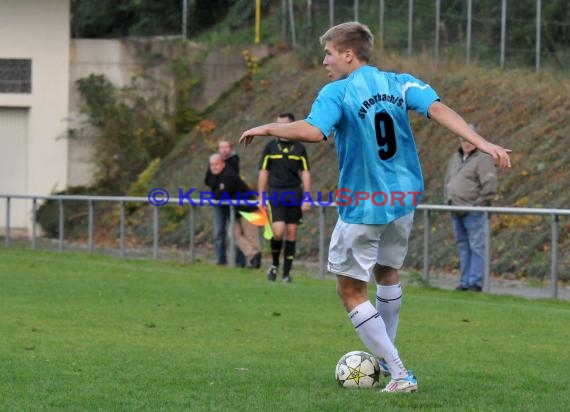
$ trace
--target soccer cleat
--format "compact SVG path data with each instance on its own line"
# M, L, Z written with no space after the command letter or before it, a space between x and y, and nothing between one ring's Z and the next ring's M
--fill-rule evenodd
M292 281L291 277L289 276L283 276L283 280L282 278L283 283L291 283Z
M416 392L418 388L418 384L416 379L411 370L408 370L408 374L406 377L398 379L391 379L387 386L380 392L395 393L407 393Z
M387 363L384 358L378 358L378 362L380 373L385 377L390 376L390 372Z
M276 266L272 266L268 269L267 274L267 279L270 281L274 281L276 280L278 271Z

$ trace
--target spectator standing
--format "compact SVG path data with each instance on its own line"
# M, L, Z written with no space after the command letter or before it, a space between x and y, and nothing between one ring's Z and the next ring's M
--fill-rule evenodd
M256 200L254 194L246 183L232 170L227 167L224 160L220 154L214 154L210 156L209 165L212 177L210 181L211 188L214 200L226 199L239 200L243 202L236 206L236 217L234 230L234 234L236 245L243 253L249 264L249 268L259 268L261 263L261 248L259 237L258 229L239 214L240 210L249 212L257 210L257 206L248 206L243 204L244 195L250 191L253 199L249 198L254 205ZM229 221L229 206L219 206L215 208L227 208Z
M227 265L227 260L226 245L227 229L229 218L229 206L220 206L218 207L213 207L213 223L214 241L217 265ZM240 162L239 155L234 151L230 142L226 140L220 140L218 143L218 152L224 161L225 167L239 177L240 169ZM244 267L246 263L243 252L236 246L236 262L238 266ZM204 183L211 188L214 179L209 165L205 173Z
M444 185L444 197L446 205L463 206L490 206L493 198L498 191L498 182L497 171L492 158L488 155L478 150L476 146L467 140L460 138L460 146L449 160ZM452 212L451 214L456 244L459 253L461 277L457 290L481 292L483 284L485 240L485 216L483 212ZM476 131L474 126L470 124L471 128Z
M240 161L239 156L233 149L231 142L224 140L220 140L218 143L218 152L222 157L226 165L230 170L234 171L236 175L240 176Z

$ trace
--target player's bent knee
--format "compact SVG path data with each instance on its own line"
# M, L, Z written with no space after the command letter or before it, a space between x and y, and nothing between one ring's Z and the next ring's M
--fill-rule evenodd
M399 273L398 269L387 266L376 264L374 268L374 273L376 281L378 284L387 286L392 285L399 283Z

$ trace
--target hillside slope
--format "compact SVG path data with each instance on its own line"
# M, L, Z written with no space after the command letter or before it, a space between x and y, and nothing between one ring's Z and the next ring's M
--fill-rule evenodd
M500 192L494 204L500 206L514 206L560 208L570 208L570 191L567 184L570 155L566 145L570 134L570 81L531 73L493 70L451 64L447 66L425 59L404 60L385 55L374 60L383 70L412 73L430 83L438 92L443 102L453 107L469 121L478 125L481 135L513 150L513 168L500 174ZM224 138L234 141L241 160L242 176L251 183L256 183L258 158L264 143L259 140L246 150L237 146L237 139L244 129L273 120L280 111L292 111L300 118L306 115L317 92L328 80L321 67L307 67L294 52L281 52L264 62L258 73L238 84L204 115L216 127L210 132L203 132L197 128L162 162L162 166L153 183L174 193L179 187L204 189L203 178L209 154L215 152L217 139ZM547 219L524 216L493 216L492 272L544 278L548 276L550 251L550 224ZM442 182L448 158L457 146L456 138L425 118L412 113L411 119L423 167L426 183L425 204L442 204ZM337 168L334 143L308 145L315 191L336 190ZM449 269L458 266L448 215L434 216L432 256L434 266ZM313 210L308 216L301 232L300 255L314 255L317 211ZM560 276L569 278L570 255L568 251L570 220L561 218ZM407 265L421 267L421 240L422 219L418 216ZM329 232L336 217L332 210L326 215Z

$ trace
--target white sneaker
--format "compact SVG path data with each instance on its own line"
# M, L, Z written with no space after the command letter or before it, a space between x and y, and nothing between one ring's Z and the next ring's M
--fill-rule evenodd
M410 370L408 372L408 376L398 379L392 379L387 385L381 392L398 393L405 393L416 392L418 388L418 384L416 379Z

